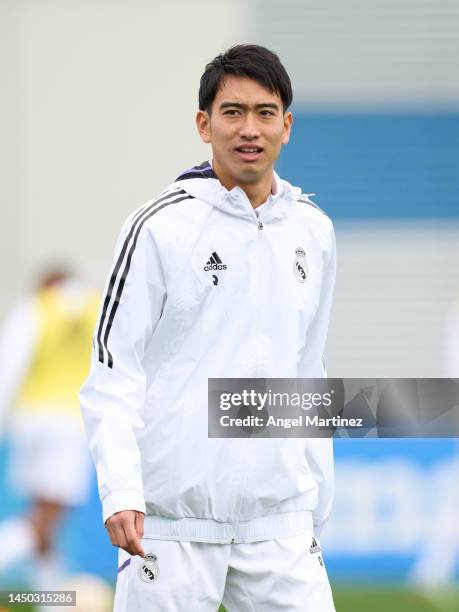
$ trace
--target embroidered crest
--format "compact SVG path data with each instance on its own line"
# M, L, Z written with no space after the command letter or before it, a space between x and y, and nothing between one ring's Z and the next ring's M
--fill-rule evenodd
M139 576L141 580L147 583L153 582L159 578L160 570L157 561L157 557L151 553L147 553L144 558L143 562L139 568Z
M302 247L298 247L295 249L294 272L295 276L299 282L305 282L307 277L308 271L307 263L306 258L306 253Z

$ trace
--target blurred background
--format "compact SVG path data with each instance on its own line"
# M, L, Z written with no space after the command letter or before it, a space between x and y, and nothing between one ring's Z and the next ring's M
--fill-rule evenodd
M251 42L266 45L279 54L292 79L294 90L294 127L291 143L284 149L277 168L279 174L308 193L334 219L338 252L338 278L327 352L330 377L459 377L459 5L456 0L328 0L219 0L167 0L79 0L2 0L0 7L0 64L3 81L0 107L2 191L0 320L4 319L33 288L43 264L66 262L93 289L101 291L119 229L129 212L162 190L181 170L210 157L209 149L200 143L194 125L199 79L205 64L219 52L236 43ZM454 440L352 440L336 440L336 504L322 543L338 611L459 611L459 597L454 588L459 576L459 442ZM67 570L83 582L90 575L113 585L117 561L101 525L101 514L93 475L90 498L59 523L57 547ZM7 475L11 443L7 427L0 426L0 522L26 509L29 502L12 490ZM0 586L27 579L30 564L0 575Z

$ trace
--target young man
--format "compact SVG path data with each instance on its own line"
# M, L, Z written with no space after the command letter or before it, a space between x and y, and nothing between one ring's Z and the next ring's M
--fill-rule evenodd
M207 433L207 381L209 377L324 377L323 355L335 276L334 236L331 221L299 190L277 176L272 169L282 147L289 139L293 115L287 110L293 97L289 78L277 55L262 47L241 44L208 63L200 82L197 128L203 141L212 145L213 159L182 173L172 185L129 217L119 239L96 330L91 372L80 396L98 476L105 523L113 545L121 547L115 607L119 611L216 611L222 599L228 612L291 610L329 612L335 608L316 536L329 514L332 502L333 466L331 439L209 439Z

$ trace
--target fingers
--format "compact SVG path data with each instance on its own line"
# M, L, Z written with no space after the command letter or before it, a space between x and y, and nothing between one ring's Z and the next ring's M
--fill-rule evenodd
M145 554L142 545L136 531L135 526L135 516L134 520L128 524L126 522L123 526L125 535L125 540L127 545L122 547L130 554L133 555L139 555L144 558Z
M139 555L144 557L145 555L140 539L143 534L143 514L132 510L128 510L116 513L106 520L106 526L112 545L122 548L132 555ZM141 515L141 518L136 519L137 514ZM137 522L139 530L135 527Z
M145 515L141 512L136 511L135 516L135 527L138 538L143 538L144 532L144 519Z
M106 522L106 528L108 532L112 545L115 546L124 548L125 542L125 536L124 531L122 525L121 517L118 515L122 513L116 513L109 518Z

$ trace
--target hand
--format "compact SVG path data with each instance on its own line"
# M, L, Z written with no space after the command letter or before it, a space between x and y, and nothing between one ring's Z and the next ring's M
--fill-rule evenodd
M106 520L105 525L109 535L112 545L122 548L131 555L138 555L144 558L145 554L140 540L143 536L144 530L144 513L132 510L125 510L114 514Z

